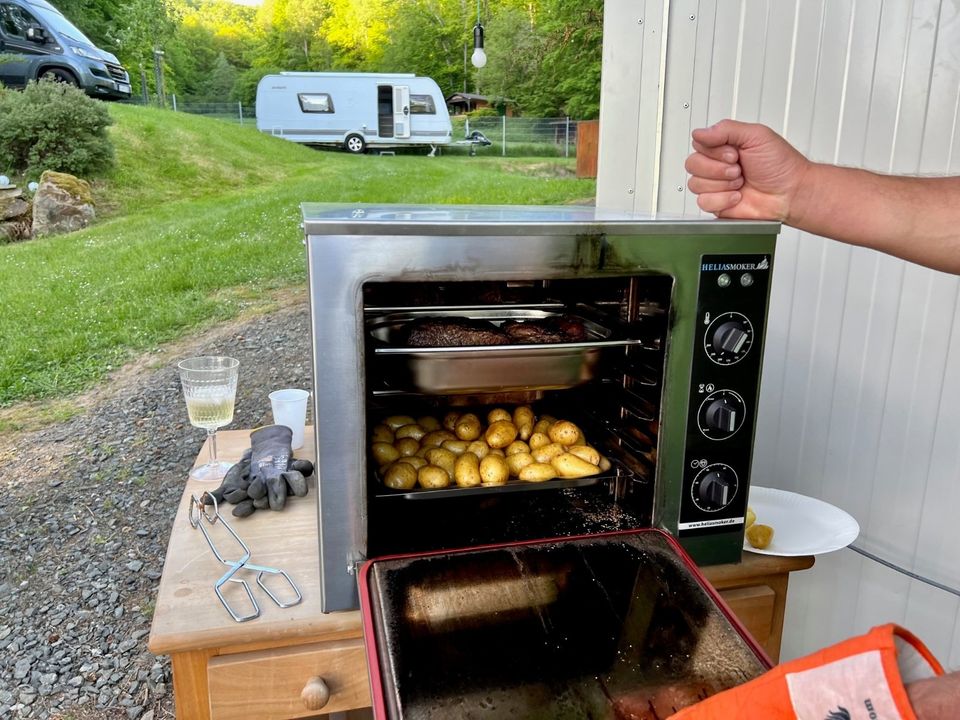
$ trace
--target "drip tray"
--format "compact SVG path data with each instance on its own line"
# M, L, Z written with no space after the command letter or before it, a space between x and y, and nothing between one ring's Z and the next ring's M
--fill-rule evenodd
M362 567L360 583L374 709L377 718L491 718L616 719L665 717L710 695L756 677L769 668L769 660L727 610L674 540L656 529L370 561Z

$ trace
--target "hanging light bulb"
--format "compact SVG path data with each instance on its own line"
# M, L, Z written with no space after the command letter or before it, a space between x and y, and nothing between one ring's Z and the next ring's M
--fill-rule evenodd
M484 51L484 31L478 17L478 21L474 28L474 50L471 59L472 64L477 68L482 68L486 65L487 57Z

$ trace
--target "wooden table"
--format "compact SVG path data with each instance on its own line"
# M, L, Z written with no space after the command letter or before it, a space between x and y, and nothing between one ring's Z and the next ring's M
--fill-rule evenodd
M188 480L174 521L155 607L149 645L151 652L171 656L177 717L183 720L287 720L368 707L370 699L359 611L323 614L320 609L317 512L315 479L305 498L291 498L283 512L258 511L245 520L231 517L229 504L222 511L253 554L250 562L285 569L301 589L304 602L287 610L276 607L257 586L251 572L246 575L262 610L259 619L237 624L222 607L214 593L214 583L227 569L215 559L199 530L188 525L189 498L214 485ZM705 575L772 658L778 660L789 572L812 567L813 557L781 558L745 553L742 563L703 568ZM236 460L249 445L249 431L218 432L220 456ZM235 547L221 527L213 537L224 557L232 558ZM294 455L313 460L313 430L308 426L304 447ZM231 599L242 609L243 592L234 584ZM330 698L320 706L326 689ZM205 447L198 457L207 457Z

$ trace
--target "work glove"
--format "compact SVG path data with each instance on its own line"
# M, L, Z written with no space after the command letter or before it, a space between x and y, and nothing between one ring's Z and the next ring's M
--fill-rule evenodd
M670 720L730 720L736 718L761 718L768 720L918 720L909 702L905 684L944 674L943 668L918 638L897 625L888 624L805 657L782 664L756 679L718 694L670 716Z

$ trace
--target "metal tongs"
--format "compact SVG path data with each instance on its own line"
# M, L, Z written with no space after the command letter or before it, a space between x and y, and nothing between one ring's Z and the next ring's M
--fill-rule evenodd
M191 496L188 519L193 528L199 528L211 550L219 562L231 568L214 584L215 593L223 606L236 622L245 622L259 617L261 611L250 587L244 579L234 576L242 570L257 572L256 583L279 608L287 608L297 605L303 600L299 589L287 573L281 569L257 565L249 562L251 555L250 550L219 512L216 499L209 492L204 492L199 498L195 495ZM239 559L229 560L223 557L212 540L204 522L213 526L219 521L243 550ZM254 610L249 614L240 616L231 606L222 593L222 587L228 582L238 583L243 587ZM264 581L264 575L278 575L284 578L297 597L291 601L283 603L267 586ZM212 512L208 511L208 506L212 506Z

